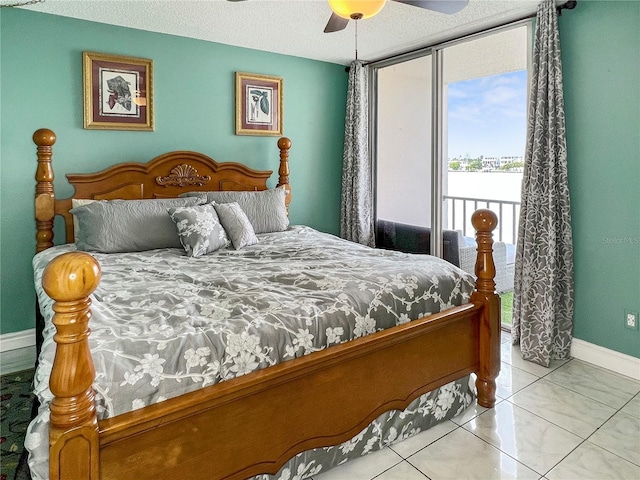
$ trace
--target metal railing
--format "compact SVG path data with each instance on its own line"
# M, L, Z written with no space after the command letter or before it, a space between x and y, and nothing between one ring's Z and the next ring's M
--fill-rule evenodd
M490 199L486 199L466 197L455 197L444 195L443 217L445 225L445 229L456 230L461 230L464 236L473 236L474 229L471 223L471 216L476 209L481 208L486 208L491 210L498 216L498 226L494 232L494 239L510 244L516 244L518 227L518 220L520 212L520 202Z

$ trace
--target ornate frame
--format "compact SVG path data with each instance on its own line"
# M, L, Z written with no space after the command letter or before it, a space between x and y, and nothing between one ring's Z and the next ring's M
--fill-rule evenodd
M283 79L278 77L240 72L236 72L236 135L256 135L279 136L283 135Z
M106 54L84 51L83 56L84 129L154 131L153 99L153 61L148 59Z

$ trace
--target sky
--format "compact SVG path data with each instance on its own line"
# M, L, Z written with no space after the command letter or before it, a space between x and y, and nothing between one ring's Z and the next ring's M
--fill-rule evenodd
M527 80L526 70L452 83L448 84L448 113L449 117L448 134L448 158L467 157L476 158L480 157L523 156L526 142Z

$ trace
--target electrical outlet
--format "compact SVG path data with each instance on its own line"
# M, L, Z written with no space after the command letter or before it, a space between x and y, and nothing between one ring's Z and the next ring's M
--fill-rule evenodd
M638 330L639 326L638 325L638 312L634 312L629 310L625 310L624 317L625 323L625 327L630 329L637 330Z

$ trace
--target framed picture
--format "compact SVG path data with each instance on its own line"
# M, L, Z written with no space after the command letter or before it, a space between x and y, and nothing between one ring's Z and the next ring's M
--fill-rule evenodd
M236 135L270 135L277 136L283 134L283 78L263 75L236 72Z
M131 130L154 131L153 101L153 60L91 52L83 52L84 120L84 129Z

